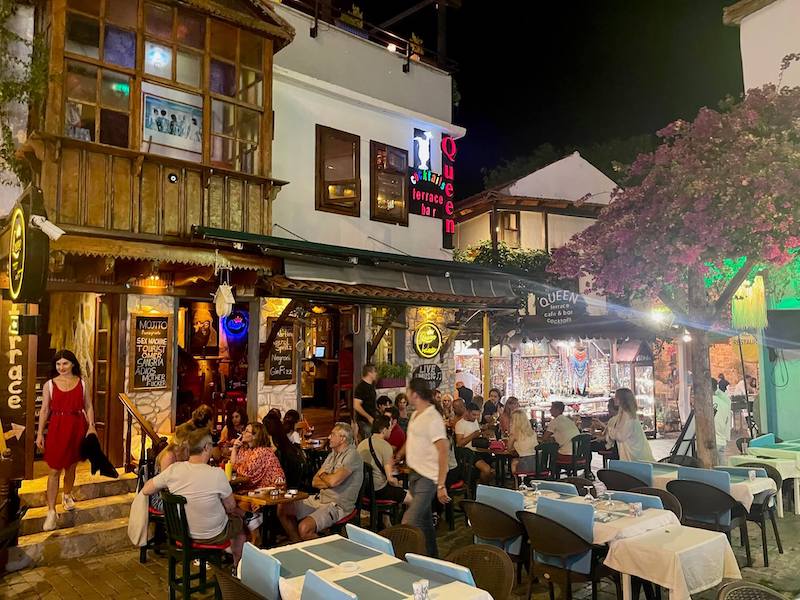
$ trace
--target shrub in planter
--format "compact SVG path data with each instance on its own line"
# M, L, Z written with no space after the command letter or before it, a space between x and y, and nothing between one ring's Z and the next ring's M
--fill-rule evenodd
M378 379L376 383L376 388L386 388L405 387L407 378L411 370L409 365L402 363L397 364L381 363L377 365L378 373Z

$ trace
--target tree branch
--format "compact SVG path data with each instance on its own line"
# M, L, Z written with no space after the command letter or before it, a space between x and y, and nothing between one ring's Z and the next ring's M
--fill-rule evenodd
M722 312L731 300L736 292L748 275L752 266L752 260L748 257L744 264L729 282L716 301L713 306L712 315L712 322L716 322L719 318Z
M687 310L679 306L673 294L665 289L664 289L657 295L661 301L673 314L676 320L684 323L688 322L688 317Z

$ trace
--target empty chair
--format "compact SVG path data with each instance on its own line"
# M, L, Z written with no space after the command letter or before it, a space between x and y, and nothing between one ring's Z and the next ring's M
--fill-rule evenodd
M514 586L514 565L506 553L502 550L494 546L483 544L474 544L461 547L445 557L447 561L463 566L469 569L477 587L488 592L494 600L504 600L510 597Z
M785 596L765 586L751 582L742 580L738 580L723 585L717 592L716 600L785 600Z
M269 600L280 600L279 584L281 564L279 560L270 555L260 551L256 546L248 542L244 545L239 568L241 583L254 590L259 590Z
M351 523L346 523L345 528L348 539L355 542L391 556L395 556L393 547L390 540L378 534L355 525Z
M271 600L271 598L263 596L232 575L229 569L211 565L212 572L215 577L217 589L221 600Z
M669 510L674 513L679 520L682 520L682 509L679 501L671 492L657 488L643 487L630 490L633 493L655 496L660 498L664 509Z
M637 487L646 487L649 485L644 481L625 472L608 469L600 469L597 474L598 479L604 483L609 490L623 491L627 491Z
M625 473L642 481L648 486L652 485L653 479L653 464L644 462L617 460L608 460L608 469Z
M320 576L313 570L308 570L305 575L301 595L301 600L357 600L357 595L332 582L327 581Z
M485 538L479 531L492 531L484 526L486 518L482 513L473 508L478 524L472 523L476 536L475 543L487 543L493 545L501 544L503 548L511 554L516 555L521 554L521 546L523 531L516 518L517 511L524 509L525 500L523 494L519 491L478 484L476 491L476 498L478 502L503 512L518 524L514 529L518 532L518 536L501 543L495 536ZM464 509L468 517L472 521L472 515ZM464 506L462 501L462 509Z
M476 588L475 580L469 568L451 562L413 553L406 554L406 560L410 565L426 569L443 574Z
M662 463L666 463L679 465L698 468L702 468L702 463L696 458L692 456L684 455L672 455L659 460L658 462Z
M524 510L524 498L519 492L515 492L522 499L516 512L512 516L502 509L482 502L462 500L462 506L467 515L477 543L484 543L496 546L506 551L511 559L518 566L518 577L521 578L522 565L527 562L528 551L525 542L524 530L516 515L519 511Z
M538 490L547 490L556 492L563 495L575 496L579 494L579 489L572 483L568 483L564 480L560 481L547 481L533 480L528 483L538 483Z
M597 491L594 486L594 482L586 478L577 476L573 476L569 477L561 478L560 482L573 485L582 495L587 487L591 488L590 493L595 497L597 497Z
M656 509L663 509L664 507L660 498L656 496L623 491L615 491L609 490L612 499L628 503L641 503L643 509L655 508Z
M757 437L750 440L749 447L753 448L762 447L767 447L774 446L777 442L776 436L772 433L768 433Z
M403 524L399 524L385 529L378 534L390 540L394 550L394 556L405 561L406 553L424 554L425 550L425 540L423 532L418 528L411 525Z

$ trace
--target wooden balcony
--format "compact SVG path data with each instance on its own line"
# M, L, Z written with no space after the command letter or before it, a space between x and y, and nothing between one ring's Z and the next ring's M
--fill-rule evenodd
M271 225L271 203L281 183L270 179L134 151L42 134L34 134L26 144L41 164L41 183L49 218L54 222L69 229L113 232L114 236L154 239L186 239L190 237L192 226L197 225L258 234L269 234Z

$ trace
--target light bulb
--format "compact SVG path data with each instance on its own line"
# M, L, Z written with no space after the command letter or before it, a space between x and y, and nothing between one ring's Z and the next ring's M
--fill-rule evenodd
M692 337L688 330L684 330L683 337L682 335L682 340L686 343L688 343L692 341Z

